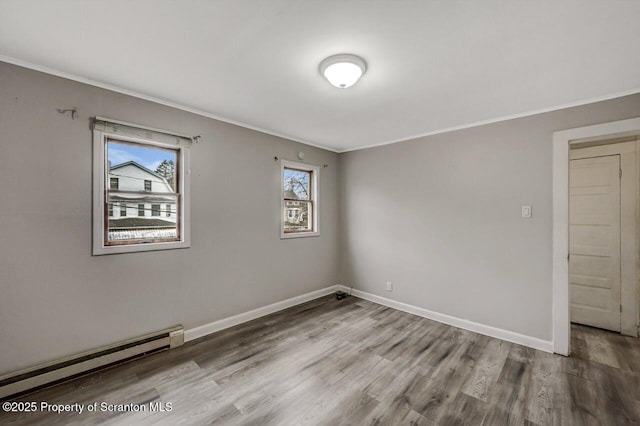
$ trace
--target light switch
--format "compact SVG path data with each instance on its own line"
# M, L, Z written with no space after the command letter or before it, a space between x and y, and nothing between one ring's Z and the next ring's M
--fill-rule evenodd
M531 218L532 216L532 207L530 206L521 206L521 217L524 218Z

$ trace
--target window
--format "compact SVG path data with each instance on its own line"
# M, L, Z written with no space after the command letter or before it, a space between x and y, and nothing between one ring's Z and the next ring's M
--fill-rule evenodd
M318 190L319 168L305 164L283 160L281 164L282 197L281 210L281 238L315 236L319 235L318 218Z
M191 138L96 117L94 124L94 176L93 255L190 247L189 198L190 183L188 174L184 172L189 169ZM172 213L161 217L162 204ZM127 208L135 209L137 205L137 216L133 213L128 217ZM119 215L112 210L115 203L119 208ZM145 213L150 204L151 214Z
M172 208L171 204L167 204L166 207L166 215L167 217L171 217L172 209Z

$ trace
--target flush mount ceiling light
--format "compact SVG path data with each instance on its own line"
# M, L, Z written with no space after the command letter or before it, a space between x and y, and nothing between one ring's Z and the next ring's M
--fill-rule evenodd
M338 88L347 88L355 84L366 71L366 62L361 58L355 55L349 54L339 54L324 59L320 64L320 73L334 86Z

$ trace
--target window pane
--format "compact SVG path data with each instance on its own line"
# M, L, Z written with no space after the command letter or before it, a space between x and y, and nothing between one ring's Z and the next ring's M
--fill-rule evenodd
M120 142L109 140L107 144L107 153L109 168L109 175L110 189L118 189L124 191L144 191L165 192L169 193L176 192L176 178L177 150L158 148L147 145Z
M178 234L176 215L161 217L159 208L161 204L169 206L174 213L177 209L177 195L148 195L136 193L109 193L107 202L111 205L116 204L121 206L120 211L126 206L126 210L139 212L137 216L131 214L125 217L120 214L108 219L107 242L130 241L137 242L151 240L176 239ZM154 206L159 214L155 214Z
M283 214L284 226L284 232L293 232L312 231L312 203L307 201L290 201L285 201L285 206Z
M311 198L310 190L311 172L285 168L284 171L283 181L284 197L286 199L291 199L310 200Z

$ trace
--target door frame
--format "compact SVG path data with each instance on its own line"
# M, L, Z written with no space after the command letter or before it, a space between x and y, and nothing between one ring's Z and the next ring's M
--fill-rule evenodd
M569 281L569 264L568 260L569 248L569 155L570 145L617 137L636 136L640 134L640 117L553 132L552 151L552 262L552 282L553 348L554 352L563 355L569 355L570 349Z

